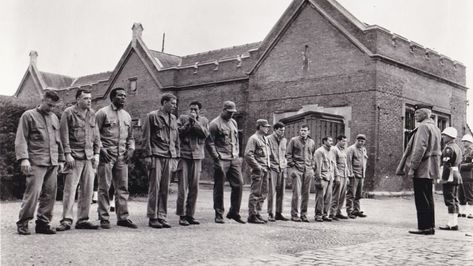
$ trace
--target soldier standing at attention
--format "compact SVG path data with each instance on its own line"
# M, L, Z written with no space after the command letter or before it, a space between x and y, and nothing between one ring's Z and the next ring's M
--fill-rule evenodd
M96 112L96 118L97 126L101 136L102 147L100 150L100 160L98 170L98 185L99 189L98 202L98 210L100 222L100 226L105 229L111 229L109 210L110 207L109 190L112 183L115 190L115 200L117 220L117 225L132 228L138 228L128 217L129 215L127 203L129 195L128 186L128 164L133 155L135 148L135 144L132 132L131 117L128 112L123 109L126 102L127 95L125 89L121 88L113 88L110 93L111 104L102 108Z
M458 192L458 186L463 182L459 170L459 166L462 160L462 153L460 148L455 141L457 137L457 130L452 127L446 127L442 133L442 139L445 146L442 152L441 159L442 163L441 172L441 179L443 191L444 202L448 209L448 221L447 225L438 227L442 230L458 230L458 223L459 201L457 196Z
M464 148L463 153L463 157L462 161L460 165L460 171L462 178L463 184L460 186L459 195L460 206L464 206L464 212L466 217L472 219L473 217L473 137L467 133L462 139L462 143Z
M233 115L237 112L235 103L231 101L225 101L223 105L223 109L220 115L211 121L209 128L210 134L206 144L207 149L214 162L214 190L213 195L215 215L215 223L224 223L223 217L224 209L224 187L225 177L229 181L231 188L231 206L227 216L228 219L232 219L242 224L247 223L241 219L240 212L243 182L241 171L241 167L242 161L239 157L239 152L238 129L237 122L233 119Z
M16 134L15 145L16 158L20 163L21 171L26 177L26 186L17 223L17 230L20 235L31 235L30 231L28 227L28 222L33 219L36 207L39 200L35 232L41 234L54 234L57 232L50 227L57 190L57 173L62 170L64 159L63 148L60 140L59 125L59 121L56 115L51 111L58 106L59 98L55 92L47 90L44 94L40 105L33 109L25 111L21 116Z
M309 222L307 215L307 209L309 197L311 182L314 176L314 169L315 165L314 162L315 142L309 137L310 131L308 125L304 124L300 127L299 136L293 137L289 142L286 154L287 162L289 167L288 174L292 179L293 196L291 205L291 220L295 222ZM300 211L300 217L299 214L299 209Z
M204 151L205 141L209 134L208 125L208 119L199 114L202 107L201 103L197 101L192 101L189 106L189 110L188 114L181 115L177 121L180 139L180 153L181 157L178 164L179 181L176 214L180 216L179 224L185 226L192 224L199 224L198 220L194 219L195 207L198 194L200 177L202 165L202 161L205 157Z
M166 221L167 213L167 204L171 171L171 160L179 157L180 153L179 135L176 117L172 113L177 107L177 99L175 95L168 93L164 93L161 98L161 108L148 114L144 124L143 133L143 146L145 157L145 161L148 171L149 185L147 215L149 219L149 226L153 228L171 228L170 224Z
M251 172L251 188L248 206L249 210L248 223L263 224L267 222L260 214L261 209L268 192L268 175L270 162L269 161L269 143L266 137L271 126L266 119L258 119L256 122L256 131L248 140L245 151L245 158Z

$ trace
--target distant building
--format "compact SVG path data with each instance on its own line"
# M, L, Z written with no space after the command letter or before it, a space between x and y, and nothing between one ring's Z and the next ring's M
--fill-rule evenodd
M129 96L127 109L133 117L134 125L138 133L146 113L158 107L160 94L171 91L177 95L179 102L179 112L185 111L190 101L197 99L203 102L205 115L211 119L220 113L224 99L236 101L239 110L237 118L241 131L242 146L255 129L255 122L259 117L274 122L281 120L288 124L288 137L295 135L301 122L309 124L312 138L319 144L321 138L327 135L334 137L343 133L347 135L351 144L356 134L363 133L368 137L367 145L370 160L366 183L369 190L398 190L408 187L408 180L393 176L410 131L415 127L413 104L420 102L434 105L433 116L440 129L454 125L462 135L466 129L466 105L465 66L460 63L378 26L363 24L334 0L294 0L262 42L248 44L184 56L173 55L148 49L142 38L143 25L135 23L132 28L132 39L113 71L75 78L38 71L36 64L37 53L32 51L30 65L15 95L20 98L28 97L38 99L44 88L55 88L67 103L73 103L76 88L87 86L93 90L94 104L97 108L108 104L108 94L111 89L118 86L127 88Z

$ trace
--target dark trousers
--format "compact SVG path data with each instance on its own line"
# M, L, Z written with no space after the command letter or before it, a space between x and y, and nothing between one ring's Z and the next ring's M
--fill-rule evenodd
M229 181L231 188L231 206L229 212L233 215L239 215L241 203L243 181L241 171L241 166L242 160L239 158L231 160L220 160L214 164L214 189L213 191L214 209L217 215L223 215L224 211L224 188L225 178Z
M464 179L462 184L459 185L458 190L458 196L460 205L473 205L473 180L466 180Z
M420 230L424 230L428 229L435 228L435 221L434 206L432 180L425 178L413 178L414 193L415 199L415 203L417 212L418 228Z
M457 195L458 191L458 184L446 183L444 184L443 185L443 194L445 205L446 205L448 209L448 213L458 213L459 211L459 203Z

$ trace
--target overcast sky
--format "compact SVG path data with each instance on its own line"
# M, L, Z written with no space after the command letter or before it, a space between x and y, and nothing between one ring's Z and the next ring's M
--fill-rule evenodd
M149 49L161 50L162 32L166 32L165 52L178 55L183 55L263 40L266 35L292 0L187 0L183 1L161 0L108 1L102 0L89 1L85 0L1 0L0 5L0 77L1 83L0 94L11 95L15 92L27 68L29 61L28 52L33 49L39 53L38 66L41 71L63 74L75 77L95 73L113 70L131 39L131 27L134 22L141 22L144 28L143 38ZM473 79L473 1L469 0L337 0L350 12L363 22L378 25L447 56L461 62L467 66L467 86L472 87ZM468 120L473 127L473 92L470 88L468 95L469 101Z

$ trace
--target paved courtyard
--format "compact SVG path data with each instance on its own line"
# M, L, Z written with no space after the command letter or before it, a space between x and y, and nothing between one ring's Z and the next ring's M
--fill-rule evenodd
M185 265L371 265L473 265L473 219L459 218L460 231L450 232L437 230L435 236L418 236L407 234L408 230L416 227L415 211L413 198L407 197L366 199L362 199L362 209L368 214L368 218L319 223L313 221L315 195L311 193L311 199L309 203L311 223L278 222L261 225L246 224L242 225L228 219L224 225L213 223L212 190L204 186L200 191L196 218L201 221L202 225L183 227L178 225L178 218L175 213L176 192L170 195L168 220L174 228L168 229L153 229L147 226L146 198L133 198L129 203L130 217L140 228L134 229L113 226L111 230L103 230L91 231L74 229L54 235L41 235L21 236L16 233L15 223L20 205L20 201L0 203L1 265ZM447 221L446 209L440 195L436 195L436 217L437 226ZM58 226L63 204L57 202L54 213L53 225ZM242 215L246 220L248 192L245 189L242 205ZM285 214L289 217L291 192L287 191L285 201ZM96 219L95 209L97 205L93 205L91 218ZM227 209L229 202L229 190L225 193ZM30 222L30 228L35 227ZM175 183L172 188L175 192Z

